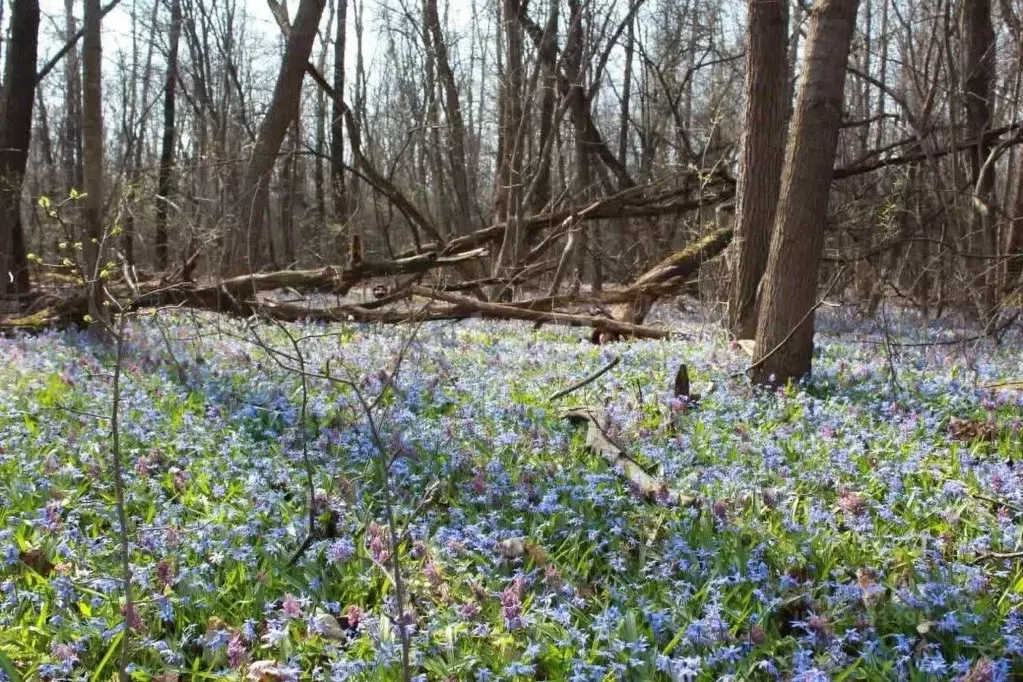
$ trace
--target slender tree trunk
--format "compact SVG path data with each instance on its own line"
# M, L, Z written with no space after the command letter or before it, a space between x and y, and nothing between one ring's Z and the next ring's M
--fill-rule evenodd
M559 2L554 0L549 3L549 11L538 58L542 65L542 73L543 85L541 93L538 150L538 163L530 205L530 210L534 213L538 213L544 209L552 198L551 183L551 166L557 97L557 43L559 16L558 14Z
M465 144L466 136L458 88L450 62L446 41L442 29L436 0L425 0L426 21L432 38L437 71L444 94L444 106L448 136L449 158L452 183L457 203L456 224L458 233L467 233L471 227L472 205L470 197L467 173ZM512 20L508 23L516 23Z
M970 0L963 5L965 67L964 90L967 124L970 137L979 141L968 151L974 195L974 216L969 243L975 245L973 250L997 254L995 211L995 166L987 161L992 148L991 143L984 141L984 133L992 126L992 94L996 76L995 68L996 42L991 13L991 0ZM981 260L976 282L982 289L982 301L985 316L993 309L997 283L997 268L985 260Z
M336 221L345 227L350 217L350 211L345 181L344 166L344 114L341 100L344 96L345 88L345 59L347 16L347 0L337 0L336 11L336 31L334 47L334 64L333 87L339 98L333 100L330 131L330 170L333 208ZM338 244L338 253L343 259L346 255L347 243L346 234L348 230L342 229Z
M788 45L788 0L749 0L745 83L744 87L745 111L740 155L735 217L737 260L729 309L729 331L739 339L752 338L756 331L757 294L767 263L784 162L786 124L790 106L787 100L789 72L786 54Z
M497 141L495 185L493 191L493 223L505 223L508 219L508 187L510 183L510 166L508 162L509 149L512 142L507 139L508 88L508 78L505 66L504 43L504 23L509 18L505 16L506 2L495 3L497 23L495 55L498 97L497 104ZM500 267L499 257L495 262L495 267Z
M32 129L32 114L35 97L36 62L40 19L39 0L15 0L10 19L10 39L2 92L0 96L0 296L9 293L28 293L29 283L21 210L22 185L27 165Z
M431 38L429 23L425 18L429 13L424 0L423 5L424 22L421 27L421 38L425 47L425 76L419 80L424 92L426 143L419 146L421 169L416 176L424 178L432 178L434 182L424 182L419 185L424 195L424 203L428 211L432 210L436 217L435 221L446 236L452 231L451 226L457 212L447 199L447 184L441 137L441 106L438 100L437 51ZM456 228L453 232L461 231Z
M753 381L763 384L780 384L807 374L811 368L818 276L835 154L842 116L845 75L859 0L818 0L812 9L804 66L799 85L799 94L790 130L779 201L765 279L755 345L757 363L752 372Z
M66 56L66 98L64 128L63 160L67 186L79 190L83 188L82 110L81 63L77 46L73 46ZM65 40L72 41L77 32L77 27L74 12L74 0L65 0L66 25Z
M84 0L83 75L82 126L84 185L86 196L84 200L84 228L83 251L85 271L84 276L89 290L89 314L95 323L105 324L109 319L104 305L103 286L100 276L102 261L104 190L104 148L102 84L101 10L99 0Z
M520 260L523 243L520 221L522 209L522 160L523 154L521 133L524 119L523 94L524 90L523 35L518 19L519 9L519 0L504 0L503 14L507 53L504 76L502 129L503 151L503 215L508 223L498 260L498 266L514 267Z
M176 91L178 76L178 50L180 39L182 17L180 0L170 0L170 30L164 93L163 114L163 125L156 205L155 228L155 251L157 267L162 270L167 268L169 263L168 250L168 232L167 227L170 201L173 190L173 172L176 138L175 122L176 104Z
M142 158L146 140L146 132L150 109L149 96L152 77L153 56L156 42L150 40L141 76L137 76L138 70L138 23L136 9L137 3L133 3L131 12L132 32L132 53L131 82L125 84L131 88L130 102L123 126L123 137L127 144L125 158L127 186L123 194L127 207L121 238L122 249L126 262L130 265L135 265L136 218L142 182ZM150 25L155 26L159 10L159 3L153 2ZM137 81L141 81L141 94L137 88Z
M294 23L287 38L284 57L269 107L258 129L255 144L248 161L243 180L242 219L240 229L233 232L225 247L224 262L227 271L235 273L258 269L262 263L262 241L266 232L266 213L269 202L269 181L277 155L291 123L298 114L303 77L317 32L319 20L325 5L325 0L301 0Z
M630 16L626 30L624 50L625 60L623 67L622 86L619 119L618 158L627 168L628 164L630 119L631 113L632 77L633 60L635 49L635 20L634 16ZM622 276L628 272L626 260L630 222L626 217L616 221L617 272L618 280L622 281ZM635 0L631 0L629 9L630 15L634 13Z
M322 224L327 224L326 197L326 190L327 184L325 176L324 160L327 152L327 130L328 104L326 94L320 89L317 93L316 98L314 147L315 151L314 164L314 196L317 219ZM321 74L327 74L326 67L330 45L329 40L324 42L319 57L318 67ZM335 3L330 2L325 35L329 36L336 16Z
M283 264L284 268L293 267L295 260L295 234L296 224L295 217L299 204L299 192L297 186L300 182L297 165L297 153L300 148L300 131L299 116L292 124L287 145L289 153L283 158L280 177L281 189L281 201L280 224Z
M37 137L42 158L44 172L35 174L33 192L34 196L43 196L52 197L57 195L61 177L56 161L49 113L42 93L42 89L37 87L35 91L36 99L36 110L39 124ZM40 220L34 219L34 223L36 227L35 242L35 253L42 254L47 246L46 233L39 226ZM51 239L55 253L58 249L59 239ZM34 212L32 217L37 218Z
M570 83L569 98L569 110L573 125L575 179L573 195L574 202L585 203L590 192L591 176L589 164L588 125L590 119L584 84L586 77L583 54L585 47L585 33L583 25L583 8L579 0L569 0L570 16L565 58L566 62L566 74ZM585 265L589 250L590 229L584 224L579 226L573 256L574 272L572 285L573 291L578 291L584 276Z
M1011 185L1015 190L1010 222L1007 228L1005 251L1007 257L1004 294L1013 294L1019 291L1023 274L1023 152L1017 151L1015 178L1006 183L1007 187ZM1003 12L1008 18L1015 45L1017 69L1023 67L1023 25L1016 19L1008 0L1002 0L1001 5Z

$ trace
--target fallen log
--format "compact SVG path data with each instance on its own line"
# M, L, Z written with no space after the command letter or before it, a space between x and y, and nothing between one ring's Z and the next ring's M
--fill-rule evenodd
M689 245L665 259L636 279L625 291L626 300L613 308L611 317L618 322L634 324L642 324L652 307L661 296L677 293L685 284L688 278L695 274L704 263L714 258L724 251L731 242L734 232L732 227L718 229L699 241Z
M619 338L626 337L661 339L666 338L670 335L669 331L601 317L554 311L533 310L512 305L480 301L456 294L422 287L412 287L408 290L411 294L453 304L470 313L484 318L495 319L511 319L576 326L590 327L601 333L616 334Z
M685 506L699 505L699 499L673 490L661 479L651 475L637 462L626 454L607 434L608 416L605 409L598 407L580 407L567 410L562 413L563 418L573 422L581 422L587 426L585 439L586 447L595 453L601 455L641 496L650 501Z
M257 299L259 293L286 289L326 293L343 296L356 285L371 278L425 273L444 266L457 265L486 257L490 252L481 248L449 256L441 255L435 252L389 261L358 261L345 267L331 266L309 270L287 270L238 276L218 281L198 283L188 281L168 282L166 277L156 278L127 287L123 282L108 282L107 289L128 311L165 306L180 306L244 316L256 314L269 307L289 320L298 316L298 310L307 310L309 318L393 322L409 319L408 313L378 312L354 306L344 306L319 312L297 306L293 309L270 305ZM83 323L87 310L87 300L80 291L72 290L57 293L42 292L25 309L25 314L0 319L0 330L32 330L52 326L65 326Z
M172 287L142 295L124 308L128 311L165 307L180 307L244 317L261 316L285 322L343 322L392 324L423 321L458 320L474 317L503 320L517 319L591 328L625 337L659 339L669 337L670 331L643 326L617 322L607 318L554 311L536 311L480 301L469 297L419 286L408 287L403 293L451 304L443 307L379 308L354 304L318 307L232 296L231 291L211 286L198 288ZM87 308L85 296L75 295L29 315L0 319L0 331L31 331L55 326L82 325Z
M414 285L421 274L446 266L463 264L489 255L485 247L446 256L436 251L388 261L354 260L345 267L332 266L309 270L290 270L242 275L218 281L193 282L189 281L168 282L166 277L137 282L126 276L125 281L107 281L107 292L123 311L172 306L186 307L239 316L265 316L284 321L298 320L385 323L477 317L592 327L596 339L640 338L659 339L669 337L669 331L640 324L656 298L673 293L702 263L720 253L731 238L731 229L718 231L674 255L624 289L589 296L597 303L615 303L627 311L639 308L643 314L603 315L584 314L558 309L577 305L588 297L553 296L531 301L496 303L475 299L446 290ZM0 318L0 330L28 330L85 323L88 305L85 296L77 289L40 293L22 316ZM357 284L375 277L411 275L407 281L376 302L312 307L267 299L262 294L271 291L316 292L344 296ZM405 304L415 296L450 304L443 308L431 307L420 311Z
M176 303L181 291L187 291L189 299L203 299L227 295L234 298L244 298L261 292L289 288L303 291L322 292L344 296L357 284L375 277L405 275L421 273L445 266L455 265L489 256L487 249L482 248L445 257L435 252L389 261L361 260L343 268L332 266L310 270L288 270L239 276L202 286L187 288L165 286L142 296L153 296L167 303Z

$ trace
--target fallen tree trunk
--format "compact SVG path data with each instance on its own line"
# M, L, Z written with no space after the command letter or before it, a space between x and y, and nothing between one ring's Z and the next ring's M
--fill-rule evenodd
M340 296L346 295L355 285L372 278L423 273L440 267L460 264L465 262L487 257L490 253L483 248L448 256L443 256L435 252L389 261L357 261L344 268L332 266L311 270L289 270L238 276L205 286L192 289L188 296L201 298L226 294L238 299L261 292L289 288L306 291L325 292ZM173 303L175 295L173 288L168 290L169 302Z
M445 266L455 266L488 256L487 249L480 248L451 255L431 252L389 261L363 261L356 259L345 268L333 266L311 270L291 270L243 275L219 281L196 283L188 281L170 282L159 276L137 284L126 271L123 281L107 282L107 293L127 311L176 306L240 316L264 316L283 321L307 320L329 322L391 323L476 317L501 320L519 320L593 328L595 340L629 338L659 339L669 337L669 331L640 324L657 297L673 294L702 263L720 253L731 239L731 229L718 231L667 259L626 288L583 297L555 296L529 301L494 303L454 293L441 284L439 289L415 285L420 275ZM83 323L88 309L86 297L75 289L66 289L60 293L42 292L23 316L0 318L0 330L26 330ZM366 303L316 307L272 300L260 295L273 291L316 292L344 296L356 285L374 277L411 275L410 279L381 300ZM593 315L563 310L587 301L618 304L619 315ZM449 304L442 308L408 306L408 301L415 296ZM539 272L544 269L535 265L527 267Z
M562 416L572 422L580 422L586 425L586 447L597 454L601 455L616 472L620 475L643 497L649 501L687 506L698 505L700 499L672 490L663 479L652 476L637 462L626 454L607 434L608 416L606 410L600 407L579 407L562 412Z
M666 338L670 335L669 331L596 316L560 312L555 310L536 310L520 307L515 304L496 303L480 301L456 294L422 287L410 287L409 292L415 295L451 303L468 312L467 317L477 315L484 318L495 319L509 319L577 326L591 327L598 331L616 334L620 337L628 337L658 339Z
M661 296L677 293L690 277L697 272L703 264L720 254L730 243L735 233L731 227L717 230L699 241L673 254L636 279L626 291L630 294L626 301L619 304L612 310L612 317L617 321L634 324L642 324L650 310Z
M555 311L530 310L503 304L488 303L453 293L416 286L406 287L405 296L416 296L451 304L443 307L428 305L401 309L375 308L353 304L324 307L316 307L237 296L228 288L212 285L197 288L183 286L169 287L141 294L125 308L129 311L162 307L188 308L243 317L263 316L285 322L313 321L317 322L396 323L443 320L457 320L475 317L500 320L523 320L592 328L603 333L612 333L622 337L659 339L669 337L670 331L621 322L602 317ZM53 326L81 325L87 312L86 298L80 295L54 300L52 304L28 315L0 319L0 331L31 331ZM268 273L262 283L275 279L268 276L280 273ZM282 277L280 281L295 281Z

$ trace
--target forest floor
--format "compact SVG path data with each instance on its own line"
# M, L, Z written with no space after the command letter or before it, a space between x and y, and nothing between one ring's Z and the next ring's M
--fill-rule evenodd
M1023 379L1023 335L1010 331L1002 345L951 342L972 332L946 320L932 324L902 312L887 331L840 309L821 311L813 380L777 393L754 391L740 375L749 360L707 315L660 306L650 321L685 331L687 338L593 346L582 329L468 321L412 327L291 325L307 372L351 379L350 384L309 377L305 416L298 352L280 328L251 328L238 321L181 315L142 319L129 326L121 379L120 427L135 607L129 614L133 679L398 680L403 649L393 622L396 576L407 594L412 674L423 680L583 680L842 679L995 680L1023 670L1023 562L1002 554L1020 550L1023 510L1022 390L990 383ZM122 630L121 538L115 504L111 428L113 351L78 332L50 332L0 341L0 680L108 680L117 667ZM612 438L649 471L702 503L682 508L640 498L600 456L586 451L583 429L563 419L560 411L580 404L606 407ZM694 381L716 384L695 406L673 397L672 378L683 361ZM601 368L616 354L622 362L604 376L552 404L550 395ZM308 471L315 487L316 540L289 565L308 532ZM388 496L382 487L380 450L392 459ZM357 395L372 401L377 448ZM392 532L399 537L400 573L394 576Z

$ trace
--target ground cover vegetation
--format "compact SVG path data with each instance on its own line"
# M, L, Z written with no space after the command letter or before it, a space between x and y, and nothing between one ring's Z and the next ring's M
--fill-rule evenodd
M582 330L475 321L406 327L247 324L224 318L165 313L126 325L120 383L120 437L134 602L125 610L115 490L109 467L114 348L87 332L52 331L0 340L0 680L110 679L127 632L132 680L213 679L432 680L932 679L995 680L1017 673L1023 653L1023 571L1018 557L1021 509L1019 392L1008 381L1021 376L1017 334L964 343L970 332L945 319L929 325L909 313L884 326L832 310L820 315L813 377L775 390L753 388L742 375L750 360L714 323L659 306L652 317L685 333L670 339L591 346ZM608 435L647 471L697 500L684 506L643 496L584 444L584 431L562 417L563 409L601 404L609 415ZM682 362L705 391L697 403L675 395L671 379ZM612 371L553 403L551 393L606 365L614 355L622 359ZM410 661L403 667L395 579L402 580ZM285 350L302 359L305 376L280 361ZM310 537L308 474L312 473L314 525Z

